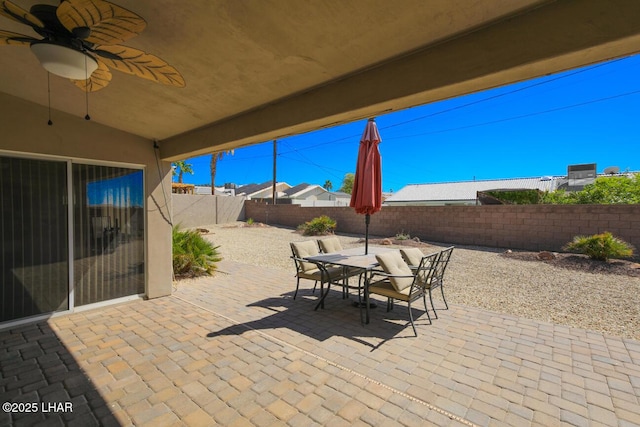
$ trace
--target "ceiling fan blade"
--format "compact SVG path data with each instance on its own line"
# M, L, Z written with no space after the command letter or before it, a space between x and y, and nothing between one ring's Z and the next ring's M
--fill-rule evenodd
M115 60L122 60L122 58L118 55L105 50L103 50L100 48L95 48L91 50L91 52L100 56L101 58Z
M155 56L133 48L125 46L99 46L94 52L101 56L100 60L107 64L111 68L126 73L164 84L179 87L185 87L184 77L172 66L168 64L163 60ZM100 53L101 50L111 55L115 55L122 59L111 59Z
M121 43L141 33L146 26L146 21L138 15L126 9L104 0L64 0L56 10L56 15L64 27L71 32L78 28L90 28L90 34L84 40L91 43L111 45Z
M112 75L106 64L103 63L100 59L96 59L98 63L98 68L94 71L89 79L85 80L71 80L74 84L82 90L86 92L95 92L107 86L112 79Z
M34 15L28 11L18 6L14 3L8 0L0 0L0 15L4 16L15 21L31 26L35 28L44 28L44 25L42 21Z
M29 45L33 42L38 40L29 36L4 30L0 30L0 45Z

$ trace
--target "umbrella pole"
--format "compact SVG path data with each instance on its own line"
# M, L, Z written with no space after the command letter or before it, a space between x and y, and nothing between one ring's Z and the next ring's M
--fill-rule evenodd
M365 219L365 223L366 227L365 232L365 255L368 254L368 246L369 230L370 218L370 214L366 214Z

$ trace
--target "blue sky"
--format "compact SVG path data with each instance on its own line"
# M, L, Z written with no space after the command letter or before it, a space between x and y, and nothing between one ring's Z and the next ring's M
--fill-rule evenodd
M114 204L129 207L142 207L144 198L143 191L143 176L142 171L137 171L114 178L94 181L87 183L87 191L88 205L93 206Z
M622 170L640 171L640 55L616 60L449 100L416 107L375 118L383 141L379 146L382 157L383 191L398 191L407 184L556 175L565 175L569 164L596 163L598 172L609 166L618 166ZM358 145L366 120L278 140L277 179L293 186L303 182L322 185L329 179L338 190L346 173L355 171ZM239 184L259 183L272 180L273 171L273 142L268 142L235 150L234 154L219 160L216 181L218 186L227 182ZM210 184L209 155L186 160L194 168L194 175L185 175L183 182L197 184Z

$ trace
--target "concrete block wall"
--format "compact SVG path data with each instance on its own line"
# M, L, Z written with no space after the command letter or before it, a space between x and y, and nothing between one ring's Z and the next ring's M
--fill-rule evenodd
M192 228L215 224L232 222L244 219L244 197L215 196L211 195L172 194L173 219L173 223L182 227L180 228Z
M402 232L425 241L515 249L560 251L564 245L578 235L588 235L609 231L618 237L632 244L640 251L640 205L497 205L493 206L411 206L383 207L381 211L371 216L370 236L390 237ZM245 201L245 217L264 223L294 227L321 215L327 215L336 220L338 233L365 234L364 216L356 214L353 209L346 207L302 207L295 205L269 205L252 201Z

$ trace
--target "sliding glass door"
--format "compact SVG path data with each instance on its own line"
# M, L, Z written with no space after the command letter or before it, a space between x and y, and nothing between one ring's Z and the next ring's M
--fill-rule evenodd
M7 321L35 315L68 309L69 279L68 244L67 167L67 162L0 157L0 321Z
M73 164L73 189L74 207L73 211L74 237L74 301L76 306L99 302L125 296L144 293L144 251L143 174L141 170L80 164Z
M144 246L144 201L143 171L139 169L82 164L66 161L19 158L0 155L0 323L32 316L67 310L75 307L143 293L145 289ZM68 204L70 196L72 200L71 210Z

